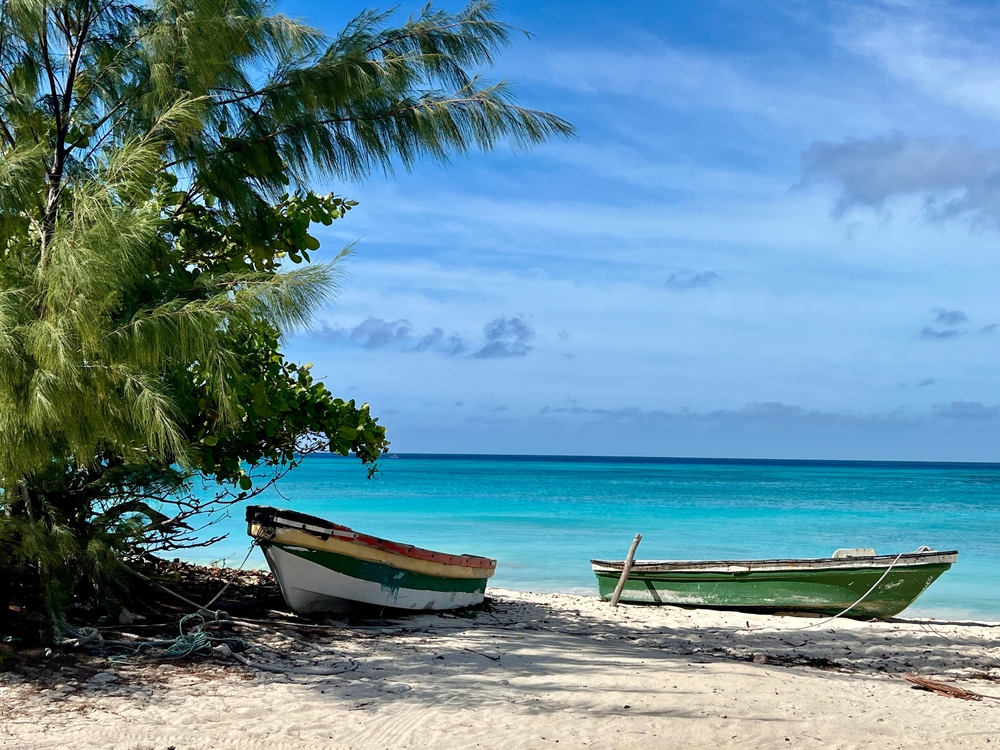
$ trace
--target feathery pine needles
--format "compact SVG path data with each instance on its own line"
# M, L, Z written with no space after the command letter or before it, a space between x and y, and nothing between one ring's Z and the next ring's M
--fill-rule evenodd
M335 38L276 13L262 0L0 0L0 595L29 601L45 614L51 636L75 601L108 606L127 598L125 563L150 551L203 543L192 524L207 513L260 491L271 480L312 449L355 454L371 468L389 443L367 406L337 398L280 353L281 338L307 325L315 308L337 290L338 262L296 267L320 247L308 227L342 218L354 204L336 195L316 196L308 187L317 177L347 180L507 142L522 148L572 131L561 118L517 106L507 85L483 83L478 72L508 43L512 29L497 20L490 2L475 2L455 16L429 7L395 28L386 14L363 12ZM191 488L198 476L216 483L211 499Z

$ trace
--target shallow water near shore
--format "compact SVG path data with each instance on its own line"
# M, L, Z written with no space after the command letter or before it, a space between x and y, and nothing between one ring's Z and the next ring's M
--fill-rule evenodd
M597 593L590 558L622 559L635 533L644 535L637 556L642 559L722 559L827 556L837 547L873 547L885 555L924 546L960 552L959 562L923 594L904 616L1000 620L1000 464L935 464L491 457L405 455L381 460L378 478L370 481L357 460L313 455L255 502L312 513L367 533L448 552L482 554L499 560L493 585L518 590ZM219 560L237 566L248 550L241 507L210 531L229 531L229 538L208 548L188 551L184 558L198 563ZM260 552L255 550L248 565L264 566Z

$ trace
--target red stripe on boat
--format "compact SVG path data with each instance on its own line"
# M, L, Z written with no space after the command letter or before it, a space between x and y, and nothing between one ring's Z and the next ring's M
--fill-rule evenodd
M455 555L437 552L356 532L345 526L333 525L335 537L372 548L397 554L408 558L487 570L495 568L496 561L491 559L478 556L466 555Z
M247 522L298 530L314 533L321 532L328 536L334 536L342 540L417 560L430 561L448 565L467 567L491 571L495 570L496 560L474 555L455 555L437 552L360 533L348 527L333 523L324 519L290 510L283 510L262 506L248 506L247 511Z

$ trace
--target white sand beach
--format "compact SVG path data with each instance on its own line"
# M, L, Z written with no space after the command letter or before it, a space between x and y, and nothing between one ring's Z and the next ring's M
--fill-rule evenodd
M809 619L634 606L611 607L593 597L492 591L490 603L474 618L422 614L365 626L293 627L242 626L238 632L252 645L243 658L279 671L260 671L224 656L175 664L145 658L131 663L97 665L88 679L55 679L45 685L0 673L0 747L151 749L298 748L779 747L837 748L1000 747L1000 699L961 700L916 689L900 676L913 673L1000 698L1000 623L953 623L927 619L872 623L843 620L818 625Z

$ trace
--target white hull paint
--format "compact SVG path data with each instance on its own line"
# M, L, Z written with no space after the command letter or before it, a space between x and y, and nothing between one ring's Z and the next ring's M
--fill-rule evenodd
M361 604L411 610L446 610L476 605L483 601L485 593L447 592L385 587L378 583L353 577L337 572L273 546L265 548L265 556L278 582L286 603L295 613L304 614L320 612L346 613Z

